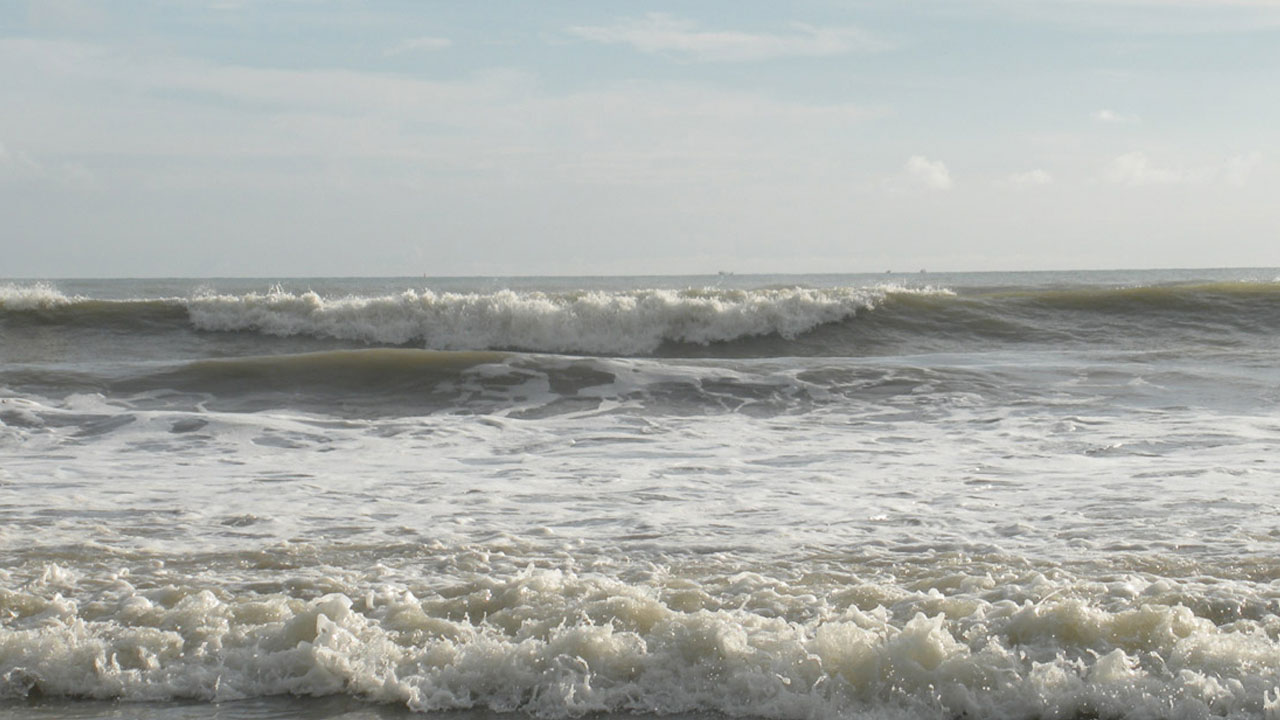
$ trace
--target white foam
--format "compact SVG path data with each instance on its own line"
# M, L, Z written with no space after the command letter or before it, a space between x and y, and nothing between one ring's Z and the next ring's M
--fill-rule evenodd
M592 573L534 569L411 586L372 579L314 578L309 587L334 590L315 599L234 591L193 582L166 584L120 572L92 578L49 565L26 586L0 595L8 619L0 630L0 698L20 698L31 692L91 698L228 700L288 693L298 695L351 694L425 711L480 708L558 718L593 712L716 712L770 718L839 718L861 713L923 717L1259 717L1273 711L1280 678L1280 647L1266 622L1240 619L1221 627L1179 605L1155 604L1109 611L1096 583L1032 576L1024 586L949 595L891 584L861 588L897 602L861 609L836 587L797 584L758 574L708 585L709 578L656 575L629 583ZM1043 598L1016 603L998 598L1012 589Z
M876 306L890 293L945 293L949 291L886 286L869 288L726 290L669 290L589 291L560 294L504 290L491 293L436 293L428 290L376 297L325 298L313 292L296 294L277 289L264 293L198 296L188 302L191 320L200 330L252 330L280 336L309 335L377 343L420 343L434 349L486 349L515 348L534 351L627 354L652 352L664 342L710 343L771 334L791 338L824 324L839 321Z

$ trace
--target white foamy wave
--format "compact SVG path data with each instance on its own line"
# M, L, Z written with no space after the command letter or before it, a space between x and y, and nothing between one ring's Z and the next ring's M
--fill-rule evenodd
M627 354L652 352L665 342L705 344L773 334L789 339L824 324L840 321L876 306L891 293L948 293L937 289L909 289L885 286L870 288L727 290L674 290L590 291L558 294L538 292L436 293L428 290L376 297L325 298L313 292L296 294L277 289L263 294L211 295L194 298L187 304L191 320L199 329L229 331L251 330L279 336L305 335L388 344L421 343L430 349L518 349L534 351Z
M314 582L329 593L309 600L282 594L238 593L205 585L140 582L126 575L92 580L54 566L20 589L0 593L6 619L0 630L0 699L44 695L141 700L195 699L220 701L283 694L319 696L349 694L424 711L477 708L563 718L594 712L682 713L708 711L765 718L934 717L1031 718L1035 717L1262 718L1275 709L1280 663L1274 616L1210 620L1176 601L1193 590L1165 582L1122 581L1135 602L1116 604L1104 584L1026 575L1017 587L991 588L991 577L970 577L948 594L896 584L855 584L824 596L751 572L720 579L714 586L659 573L640 583L560 570L529 570L504 576L487 575L435 589L385 582L351 584L337 577Z
M29 284L18 284L6 283L0 284L0 307L9 310L31 310L46 309L70 305L81 298L69 297L58 290L50 284L42 282Z

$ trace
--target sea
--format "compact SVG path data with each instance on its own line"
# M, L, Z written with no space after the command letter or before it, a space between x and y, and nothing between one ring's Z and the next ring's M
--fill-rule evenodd
M1280 718L1280 268L1079 272L649 277L0 280L0 718L281 718L481 720L579 718L997 720Z

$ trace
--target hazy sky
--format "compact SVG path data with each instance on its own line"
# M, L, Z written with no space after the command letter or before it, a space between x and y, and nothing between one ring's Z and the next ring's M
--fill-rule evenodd
M980 270L1280 265L1280 0L971 0L615 3L236 0L5 1L0 2L0 277L599 274Z

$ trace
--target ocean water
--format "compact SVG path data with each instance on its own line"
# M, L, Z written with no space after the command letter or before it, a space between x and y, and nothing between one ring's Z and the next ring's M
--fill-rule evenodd
M0 716L19 718L492 718L506 712L546 718L628 715L785 720L841 718L1280 718L1280 269L1053 273L567 278L0 281Z

